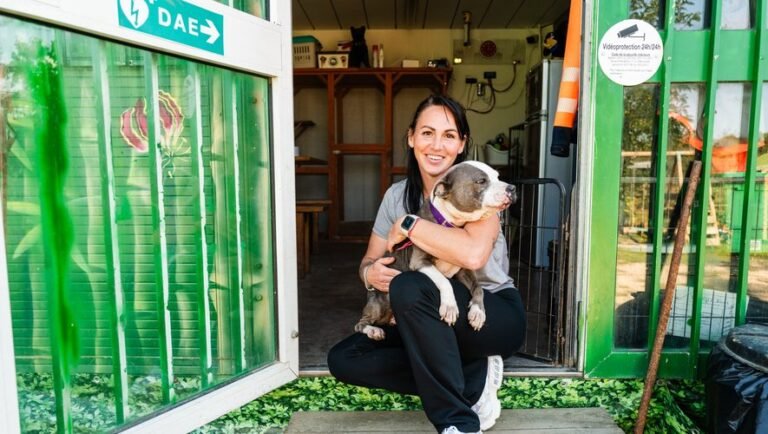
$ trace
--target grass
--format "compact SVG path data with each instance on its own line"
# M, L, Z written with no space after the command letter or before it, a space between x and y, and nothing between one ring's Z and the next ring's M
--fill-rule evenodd
M284 430L293 412L313 410L318 411L421 410L421 403L417 397L346 385L327 376L298 379L198 429L196 433L279 433ZM631 432L636 418L643 387L642 380L608 379L589 380L570 379L507 378L498 394L504 409L547 408L604 407L625 432ZM703 383L695 381L659 380L655 389L649 412L646 433L704 433L703 426L705 412Z
M346 385L330 377L304 377L296 380L196 430L198 434L219 433L265 433L274 434L283 432L294 412L312 410L332 411L409 410L422 410L421 403L417 397ZM572 379L506 378L498 396L504 409L598 407L604 407L624 431L631 432L636 417L643 386L643 381L632 379ZM705 412L703 383L698 381L660 380L657 384L648 417L646 433L702 433ZM115 419L111 376L96 374L78 374L73 384L73 416L76 433L96 433L108 431L114 427ZM51 374L17 374L22 430L28 433L56 433L55 406ZM163 407L159 379L152 376L132 377L129 403L134 417L156 411ZM176 389L195 391L200 387L194 378L176 384Z

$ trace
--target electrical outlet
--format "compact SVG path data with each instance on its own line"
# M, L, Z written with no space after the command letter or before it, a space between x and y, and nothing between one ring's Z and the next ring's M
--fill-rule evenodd
M478 82L478 80L474 77L469 77L469 76L465 78L465 83L468 84L474 84Z
M483 73L483 77L486 79L495 79L496 77L496 72L494 71L486 71Z

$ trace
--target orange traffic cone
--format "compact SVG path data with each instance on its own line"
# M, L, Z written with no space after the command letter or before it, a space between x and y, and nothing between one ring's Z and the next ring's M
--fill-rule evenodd
M553 137L550 149L551 155L568 158L573 127L574 127L578 103L580 64L582 5L582 0L571 0L562 76L556 113L553 125Z

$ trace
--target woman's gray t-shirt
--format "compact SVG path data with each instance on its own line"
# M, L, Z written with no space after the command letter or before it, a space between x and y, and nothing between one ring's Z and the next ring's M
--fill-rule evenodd
M483 288L491 292L495 292L507 288L514 287L513 279L508 276L509 263L506 240L501 230L494 244L492 253L486 265L475 272L478 281ZM405 192L406 180L402 180L392 185L386 192L378 211L372 232L381 238L387 239L390 228L398 218L409 213L404 209L403 198Z

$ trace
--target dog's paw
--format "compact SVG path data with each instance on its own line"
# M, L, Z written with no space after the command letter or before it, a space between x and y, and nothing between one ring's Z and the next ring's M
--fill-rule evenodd
M451 303L441 303L439 310L440 315L441 319L445 322L450 326L454 325L458 318L459 314L459 310L457 304L455 302Z
M366 325L362 332L367 335L370 339L378 341L385 339L385 331L381 328L369 325Z
M473 329L477 331L482 328L486 320L486 314L484 309L476 304L470 303L468 315L468 320Z

